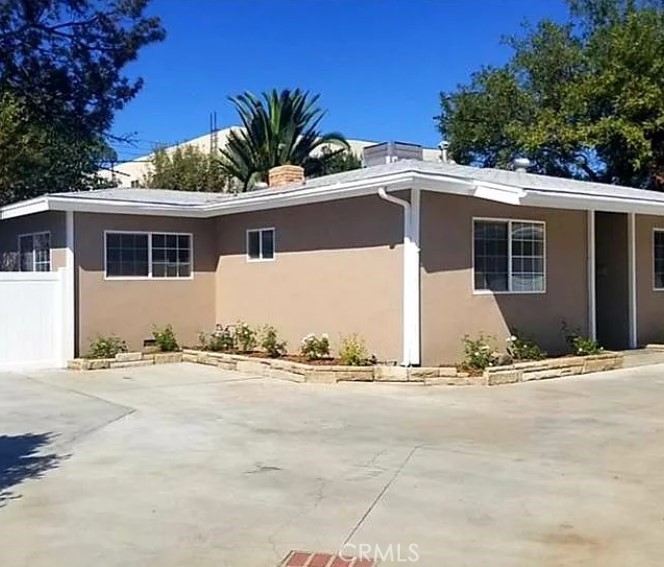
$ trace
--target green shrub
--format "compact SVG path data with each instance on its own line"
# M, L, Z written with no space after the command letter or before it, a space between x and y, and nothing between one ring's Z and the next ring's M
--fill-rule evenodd
M105 336L98 335L96 338L91 341L87 358L96 359L109 358L113 358L120 353L127 352L127 347L126 342L115 335Z
M235 327L234 334L235 344L240 352L246 353L255 350L258 342L257 337L257 331L244 322L239 321Z
M280 341L275 327L267 325L263 330L261 340L261 346L268 354L271 358L277 358L286 354L286 341Z
M507 351L513 360L530 361L546 359L547 354L535 341L525 336L518 331L518 329L512 329L511 335L507 340L508 344Z
M351 334L341 338L339 350L339 358L344 365L353 366L365 366L370 364L371 360L364 340L359 334Z
M577 356L585 356L594 355L602 353L604 349L594 339L584 336L576 329L570 329L563 320L562 329L566 341L573 354Z
M202 349L207 351L220 352L231 351L235 349L235 340L234 335L228 327L224 328L218 325L218 329L213 334L208 334L203 332L199 334L199 341Z
M171 325L169 324L162 328L154 327L153 332L153 337L157 346L161 352L171 352L179 350L179 346L177 342L175 334Z
M466 334L462 340L464 348L464 353L465 357L461 367L470 370L483 370L491 366L495 366L498 361L498 357L493 347L490 343L493 339L490 337L486 337L481 333L476 339Z
M328 334L322 334L319 339L315 334L310 334L303 338L300 350L301 354L309 360L315 360L327 357L330 355L330 344Z

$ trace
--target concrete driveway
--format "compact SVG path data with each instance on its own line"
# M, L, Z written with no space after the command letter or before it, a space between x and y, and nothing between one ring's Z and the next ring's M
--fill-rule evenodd
M305 385L248 377L207 367L184 364L79 374L68 372L0 375L0 564L4 567L143 567L274 567L290 550L333 551L365 543L384 554L392 546L392 557L381 564L396 565L398 544L402 559L412 559L408 545L417 545L418 566L661 566L664 544L664 366L652 366L584 377L492 388L355 385Z

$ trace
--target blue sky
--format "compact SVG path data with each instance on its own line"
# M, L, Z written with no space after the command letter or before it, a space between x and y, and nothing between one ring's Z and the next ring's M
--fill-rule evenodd
M321 94L321 106L328 111L324 126L328 130L339 130L349 138L408 141L433 146L440 140L432 118L439 110L439 93L467 81L472 72L487 64L502 64L510 51L499 43L503 35L519 32L521 23L548 17L559 21L567 18L567 6L560 0L153 0L150 12L161 17L168 34L166 41L146 48L129 70L129 75L141 75L146 83L139 95L116 116L114 134L136 134L136 147L118 147L121 159L131 159L149 151L155 143L176 143L208 132L210 111L217 111L220 128L237 123L227 96L248 90L257 93L270 88L301 87Z

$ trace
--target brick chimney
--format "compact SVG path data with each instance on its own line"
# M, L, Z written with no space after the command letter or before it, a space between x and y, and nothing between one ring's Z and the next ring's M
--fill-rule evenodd
M270 188L276 188L282 186L299 183L300 184L305 183L304 170L302 167L293 165L282 165L270 169L268 173L268 184Z

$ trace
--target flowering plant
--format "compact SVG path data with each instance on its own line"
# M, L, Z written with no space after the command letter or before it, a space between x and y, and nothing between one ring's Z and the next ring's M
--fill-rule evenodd
M490 338L480 334L478 338L473 338L468 335L464 336L463 341L465 358L462 366L470 370L483 370L488 367L496 365L498 361L498 357L494 349L489 342Z
M328 334L322 334L319 339L315 334L311 333L304 337L301 342L301 346L300 350L301 354L309 360L314 360L329 357L330 353L330 344Z

